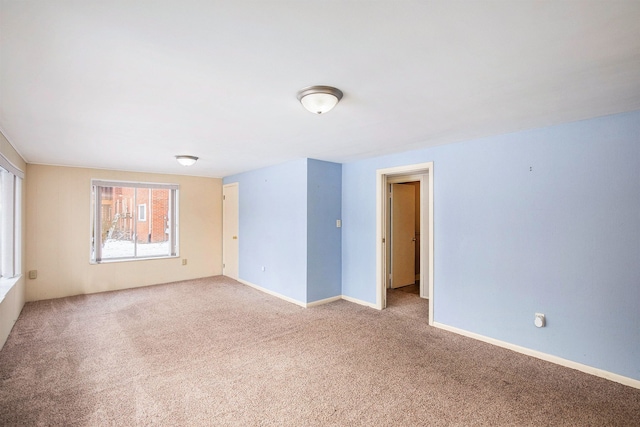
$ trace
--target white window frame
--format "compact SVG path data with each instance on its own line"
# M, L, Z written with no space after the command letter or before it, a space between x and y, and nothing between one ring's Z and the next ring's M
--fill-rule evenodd
M92 216L91 227L90 262L94 264L153 259L175 258L179 256L178 244L179 218L178 202L179 192L179 185L175 184L140 182L102 180L93 178L91 182L92 190L91 210ZM102 221L100 192L98 188L108 188L112 187L124 187L138 189L164 189L169 190L169 211L167 229L169 232L169 252L165 255L137 256L137 243L134 238L134 255L125 257L112 258L102 259ZM134 196L133 206L139 206ZM138 220L138 215L135 215L136 225Z
M1 154L0 156L0 269L0 280L16 278L22 274L22 182L25 173L19 169Z

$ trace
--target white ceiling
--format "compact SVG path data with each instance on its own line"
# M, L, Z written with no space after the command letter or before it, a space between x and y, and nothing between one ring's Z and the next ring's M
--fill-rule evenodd
M29 163L35 163L221 177L302 157L341 162L485 136L640 109L640 1L514 1L364 1L262 1L160 0L50 1L0 0L0 129ZM333 111L319 117L304 110L295 97L299 89L314 84L338 86L346 95ZM201 161L187 169L175 163L174 154L195 154Z

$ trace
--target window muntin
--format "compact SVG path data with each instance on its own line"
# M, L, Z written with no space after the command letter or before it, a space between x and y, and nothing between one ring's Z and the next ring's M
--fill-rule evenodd
M93 196L93 219L91 261L97 263L109 261L117 261L177 256L177 207L178 185L172 184L141 183L92 180Z

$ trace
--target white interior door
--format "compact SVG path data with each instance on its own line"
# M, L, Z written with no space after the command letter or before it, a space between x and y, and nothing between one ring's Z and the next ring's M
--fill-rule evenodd
M237 280L239 273L239 183L234 183L223 186L223 275L231 278Z
M415 202L415 189L414 185L408 184L391 184L391 288L397 288L415 283L415 247L416 243L415 232L415 217L416 213Z

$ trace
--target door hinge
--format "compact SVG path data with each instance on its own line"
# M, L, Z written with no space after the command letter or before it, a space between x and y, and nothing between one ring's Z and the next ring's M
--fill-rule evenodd
M223 200L226 200L226 196L224 194L223 196Z
M385 244L386 240L383 236L382 241L383 244L384 242Z

